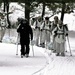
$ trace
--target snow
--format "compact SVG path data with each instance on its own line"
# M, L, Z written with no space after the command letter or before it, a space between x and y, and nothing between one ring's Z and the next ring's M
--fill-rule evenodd
M70 44L71 52L72 53L72 56L70 55L70 49L69 49L68 41L66 40L66 47L68 47L66 48L67 49L67 52L64 53L67 55L65 57L62 57L62 56L55 56L55 53L53 53L50 55L50 58L49 58L49 65L47 65L47 67L41 72L41 75L74 75L75 74L75 35L74 34L75 32L73 32L71 31L69 32L69 44ZM73 35L74 35L74 36ZM72 37L73 36L73 37Z
M75 25L74 27L75 23L75 16L74 15L75 13L70 13L72 14L65 14L64 17L63 23L66 24L67 24L69 30L72 31L70 30L75 31ZM57 16L58 16L59 20L61 16L60 12L59 14L54 15ZM50 18L51 21L53 21L54 16Z
M0 43L0 74L3 75L11 75L9 74L14 75L12 74L17 75L22 75L20 74L25 75L74 75L75 73L75 43L74 45L75 39L74 33L75 32L71 31L69 33L69 41L72 53L72 56L70 56L70 51L69 49L68 42L66 42L67 51L66 53L65 51L66 55L65 57L59 56L55 56L55 53L53 53L49 50L44 48L38 47L34 45L33 47L34 51L34 55L33 57L32 47L30 44L30 51L29 58L23 57L25 58L21 58L20 53L20 45L18 45L18 55L16 55L17 45L15 44L4 43Z
M65 24L68 24L68 27L70 31L69 35L70 35L69 39L69 43L71 48L72 54L72 56L70 56L70 50L68 45L68 41L66 40L67 41L66 44L66 51L67 49L66 56L64 57L58 56L58 57L54 55L56 54L51 52L51 51L44 48L33 46L34 51L34 55L33 57L32 47L30 44L30 52L29 56L30 56L29 58L23 57L25 58L21 58L20 53L20 44L18 47L18 55L16 55L17 46L16 43L17 37L17 33L13 34L12 32L14 31L9 32L11 33L10 38L8 33L7 35L8 30L7 30L5 35L6 35L8 36L4 36L3 41L3 43L0 43L0 75L11 75L9 74L14 75L12 74L17 75L74 75L75 73L75 35L74 37L75 33L75 25L74 27L75 23L75 18L74 14L65 14L64 21ZM23 16L24 16L22 11L17 11L17 10L12 14L10 16L11 18L10 19L12 22L16 22L17 18ZM57 14L59 18L60 18L60 14ZM11 8L13 5L15 4L11 4ZM14 6L14 10L16 7L17 6ZM50 19L53 20L53 17ZM12 44L9 43L14 43ZM7 41L6 39L7 37ZM12 9L13 11L13 8ZM15 40L12 40L13 39Z
M10 12L9 10L10 13L12 10L13 13L9 15L10 19L10 20L12 24L16 22L18 17L20 18L24 18L24 8L23 8L19 5L17 4L19 3L12 2L14 3L10 3L10 9L9 7Z
M34 55L33 57L32 50L30 50L30 56L29 54L30 57L29 58L23 57L25 58L21 58L20 53L20 44L18 50L19 50L18 53L18 55L16 55L17 45L13 44L0 43L0 74L3 75L11 75L9 74L14 75L12 74L17 75L22 75L20 74L25 75L26 74L27 75L31 75L42 68L47 64L47 61L44 55L43 56L43 52L42 54L39 50L42 50L42 48L37 48L35 45L34 48ZM33 49L31 47L30 45L30 49Z
M11 13L10 16L10 20L13 26L14 23L16 23L18 17L20 17L24 18L24 8L23 8L19 5L18 4L13 2L13 3L10 4L10 12L13 11L12 15ZM64 15L64 19L63 23L68 25L69 30L71 30L75 31L75 25L74 27L75 23L75 13L70 13L72 14L66 14ZM51 21L53 21L54 16L58 16L60 20L61 14L59 14L61 13L57 14L50 18ZM36 16L40 16L41 14L40 12L40 14L33 12L33 14L32 12L30 16L35 15ZM45 16L51 16L51 14L47 13L49 14L45 14ZM47 10L49 9L46 9L46 12L49 12L51 12ZM41 8L40 7L40 9L41 9ZM74 10L74 12L75 12L75 11ZM14 17L15 17L15 18L14 19Z
M13 29L6 29L5 34L2 40L3 43L12 43L16 44L17 40L18 34L15 28Z
M17 4L19 3L13 3L15 2L11 3L10 4L10 8L9 8L11 13L12 10L13 12L13 13L9 15L12 26L14 24L16 24L17 20L18 17L22 18L20 17L24 18L25 14L24 16L24 10L25 12L24 8L19 5ZM65 14L64 16L64 20L63 23L68 25L69 30L71 30L75 31L75 25L74 27L75 23L75 11L74 9L74 13L69 14ZM36 17L41 15L41 12L42 6L35 9L39 10L38 9L40 10L40 13L35 13L38 11L31 13L30 14L32 15L29 15L35 17L36 15ZM49 13L46 13L44 17L47 16L51 16L52 13L49 11L48 10L48 8L46 8L46 12L47 12ZM51 21L53 21L54 16L58 16L60 20L61 14L60 12L59 14L57 14L50 18Z

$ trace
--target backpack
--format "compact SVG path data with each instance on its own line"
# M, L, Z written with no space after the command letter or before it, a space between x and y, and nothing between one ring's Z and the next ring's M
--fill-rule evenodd
M64 30L64 25L63 28L60 31L59 28L57 27L57 30L55 35L55 40L56 42L61 43L65 42L65 37L64 38L65 30ZM58 31L59 31L59 32ZM61 31L61 32L60 32Z

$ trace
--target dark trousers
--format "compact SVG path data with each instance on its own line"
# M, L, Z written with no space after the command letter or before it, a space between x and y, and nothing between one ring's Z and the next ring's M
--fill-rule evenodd
M29 44L21 44L21 55L29 54L30 49L29 48Z

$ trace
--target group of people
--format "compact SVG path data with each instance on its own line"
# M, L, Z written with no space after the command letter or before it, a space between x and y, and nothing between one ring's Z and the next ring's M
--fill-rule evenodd
M45 47L45 45L48 45L46 44L50 42L51 28L51 22L49 21L49 17L45 17L45 18L44 22L41 17L37 17L34 22L33 25L30 26L33 28L34 36L35 44L36 46L40 46Z
M65 56L65 48L66 36L68 36L68 28L66 24L62 24L64 23L60 20L59 20L58 16L54 16L54 21L51 21L50 22L49 17L45 17L45 18L43 21L41 17L33 18L33 23L31 23L31 27L33 28L34 38L33 39L35 40L35 44L36 46L40 46L46 48L49 46L49 43L52 43L53 46L52 47L53 52L57 53L56 54L56 56L62 55L60 56Z
M45 17L45 18L43 21L41 17L33 18L32 19L31 23L30 21L30 26L27 19L21 19L19 25L17 29L17 31L20 35L20 39L21 49L21 56L23 59L23 56L29 57L29 52L30 48L29 50L30 39L35 41L35 45L38 46L45 48L47 48L48 45L51 41L53 43L53 47L52 48L53 52L56 52L56 56L62 55L60 56L65 56L65 48L66 36L68 36L68 28L66 24L62 24L64 23L60 20L59 20L58 16L54 16L54 21L50 21L49 18L50 17Z

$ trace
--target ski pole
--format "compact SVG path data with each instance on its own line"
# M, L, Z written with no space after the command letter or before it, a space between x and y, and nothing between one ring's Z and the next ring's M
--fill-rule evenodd
M16 55L18 55L18 43L17 46Z
M18 55L18 41L19 35L18 33L17 40L17 44L16 55Z
M33 46L34 44L34 40L31 41L32 49L33 55L34 57L34 50Z
M33 55L34 57L34 51L33 46L32 44L32 49Z
M71 57L72 56L71 49L68 36L67 37L68 42L70 53Z
M65 52L67 52L67 43L65 42ZM65 40L65 41L67 41ZM67 39L67 38L66 38Z

